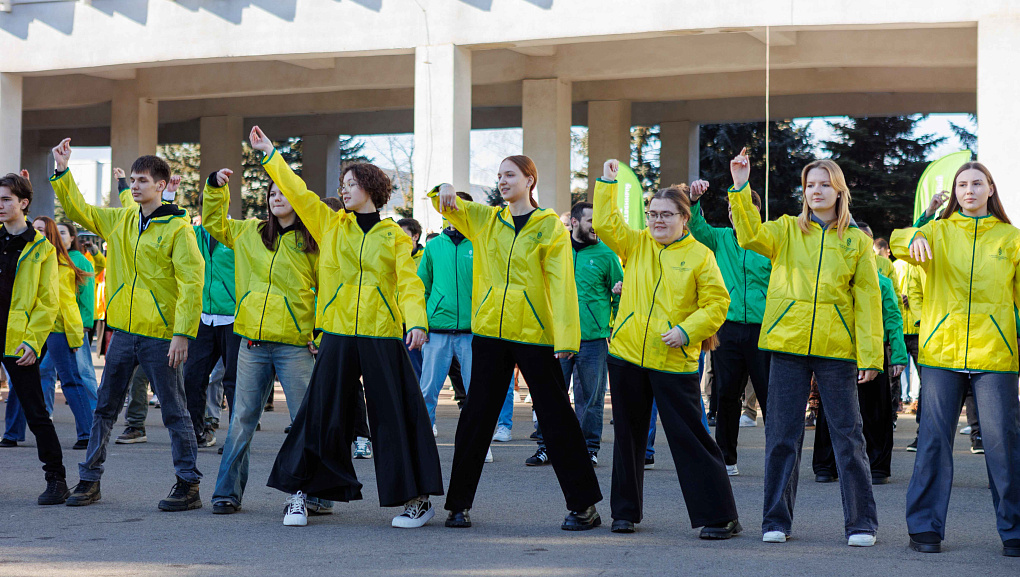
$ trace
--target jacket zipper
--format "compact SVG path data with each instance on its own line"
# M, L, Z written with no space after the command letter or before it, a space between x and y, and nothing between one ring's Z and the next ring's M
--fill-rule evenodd
M745 249L742 256L742 264L744 292L743 300L744 316L744 324L747 324L747 288L746 257L747 251Z
M455 284L456 306L456 322L455 329L460 330L459 315L460 304L459 291L459 278L458 274L459 264L459 244L455 242L455 257L454 262Z
M822 260L824 253L824 237L827 229L823 228L822 233L819 258L818 263L818 269L816 275L816 282L813 305L812 318L809 340L808 355L810 355L813 343L813 333L815 324L815 320L817 312L817 298Z
M974 238L972 246L972 254L968 293L967 337L966 337L964 369L968 369L969 344L971 317L971 310L973 286L973 277L977 238L979 221L975 218L974 223Z
M263 311L260 320L259 335L259 339L262 340L262 329L264 321L264 318L268 303L268 299L271 293L272 285L272 272L275 259L283 245L283 238L281 234L277 247L277 248L272 257L269 269L269 290L268 290L265 298Z

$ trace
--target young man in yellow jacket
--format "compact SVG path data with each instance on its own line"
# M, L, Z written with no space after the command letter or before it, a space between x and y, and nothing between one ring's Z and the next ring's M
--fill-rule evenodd
M58 308L57 263L55 248L27 223L25 215L32 201L32 188L27 178L11 173L0 178L0 272L0 335L4 336L2 364L10 376L10 389L16 392L25 411L29 428L36 437L39 457L46 475L47 489L37 498L40 505L62 504L68 495L61 449L55 429L47 411L40 381L39 356L56 318Z
M202 507L198 489L201 476L196 464L197 443L185 401L183 365L187 359L189 340L195 338L199 322L204 265L186 212L171 204L163 204L160 197L171 175L166 161L154 156L141 156L131 167L131 191L138 208L97 208L86 203L67 168L71 152L70 139L66 139L52 150L57 169L50 181L67 217L109 241L107 323L114 333L107 352L107 358L85 461L79 464L80 481L66 504L83 507L101 499L100 480L111 430L121 408L133 370L140 365L148 375L162 403L162 419L170 434L176 481L170 495L158 504L162 511L182 511Z

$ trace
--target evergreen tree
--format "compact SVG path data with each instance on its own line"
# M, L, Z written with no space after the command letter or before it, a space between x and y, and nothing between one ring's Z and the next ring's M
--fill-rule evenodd
M157 146L157 155L163 158L170 166L171 174L181 176L182 178L176 197L177 206L189 211L192 216L201 214L201 205L200 196L205 184L205 179L200 172L200 145L196 143L185 143L181 144L166 144Z
M660 171L660 132L659 125L649 127L637 126L631 128L631 154L630 165L639 179L643 188L647 193L659 189Z

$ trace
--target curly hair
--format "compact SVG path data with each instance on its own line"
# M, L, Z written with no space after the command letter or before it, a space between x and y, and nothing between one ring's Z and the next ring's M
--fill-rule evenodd
M376 208L380 209L388 203L393 189L391 180L379 167L369 163L352 163L342 168L341 179L342 182L348 172L352 172L358 184L366 193Z

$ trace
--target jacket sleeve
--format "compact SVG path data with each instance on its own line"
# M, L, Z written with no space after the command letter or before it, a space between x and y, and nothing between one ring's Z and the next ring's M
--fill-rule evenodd
M699 201L692 204L691 209L692 215L688 223L688 227L692 235L697 240L710 249L713 253L717 250L718 242L719 229L708 224L704 217L699 198Z
M59 286L57 256L51 246L46 246L50 250L41 263L39 286L36 299L30 312L23 342L39 355L46 340L53 328L59 311Z
M553 336L554 352L566 352L579 353L580 337L579 305L573 269L573 259L570 235L562 224L557 222L555 228L555 237L545 251L543 265L545 283L554 317L552 329Z
M913 225L913 228L920 228L929 222L935 219L942 212L937 210L935 214L928 216L924 213L917 219Z
M454 228L470 240L475 241L476 237L495 212L500 209L491 207L475 202L465 201L458 197L456 201L457 210L448 209L444 212L440 210L439 188L437 185L426 195L431 199L433 206L443 217L447 219Z
M174 275L178 283L178 294L175 312L174 335L181 335L192 339L196 338L202 310L202 292L205 275L205 262L199 250L193 228L189 226L180 228L175 235L171 258L174 266Z
M730 297L713 253L709 252L699 265L696 279L698 308L678 325L681 331L687 336L688 344L700 343L715 334L722 325L725 320L730 301Z
M117 222L132 209L124 208L95 207L87 203L78 188L69 169L50 178L51 183L56 196L62 207L67 218L81 225L104 239L108 239L112 233Z
M77 297L75 291L75 277L72 269L68 267L62 267L58 266L58 287L59 293L58 298L59 314L67 341L70 348L75 349L81 347L83 343L83 326L80 311L77 305Z
M931 258L922 263L913 259L910 254L910 247L913 242L919 235L925 238L934 251L935 245L935 241L933 238L938 221L932 221L918 228L911 228L897 229L893 231L890 237L890 249L893 255L912 265L920 266L926 273L931 262Z
M616 200L618 186L616 181L611 182L605 181L600 178L596 182L593 198L593 225L600 239L611 249L624 260L628 258L631 247L639 241L641 233L628 225L625 221Z
M396 269L396 289L398 302L407 332L417 327L427 332L429 327L425 309L424 288L421 278L419 278L411 252L413 246L411 238L404 234L397 234L394 245Z
M890 279L888 284L880 282L883 312L884 340L889 343L891 350L890 365L906 365L909 361L903 337L903 329L902 316L899 309L899 299Z
M749 183L745 183L741 189L736 190L731 187L728 192L738 244L745 249L754 251L772 260L776 256L783 234L782 225L777 221L762 223L760 211L753 205Z
M323 203L318 195L307 188L306 184L300 177L296 175L279 153L274 149L262 162L264 168L270 177L278 186L290 203L309 232L316 241L321 243L325 231L339 223L343 210L336 212Z
M909 306L915 316L920 320L923 309L924 295L924 283L927 275L921 268L915 267L910 277L906 290Z
M869 243L865 246L857 260L852 289L854 299L855 331L857 350L857 360L859 371L868 369L882 371L884 364L884 356L882 314L882 297L879 285L875 255Z
M610 326L614 326L620 303L621 295L612 292L613 287L619 282L623 281L623 271L618 258L614 255L610 255L609 261L609 267L608 290L611 296L611 311Z
M246 221L236 221L228 219L229 199L229 184L222 187L214 187L207 182L203 192L202 217L202 225L209 234L224 246L233 250L237 237L243 229Z
M427 305L431 293L433 280L432 259L432 252L427 245L417 269L417 274L423 283L424 289L423 299Z

